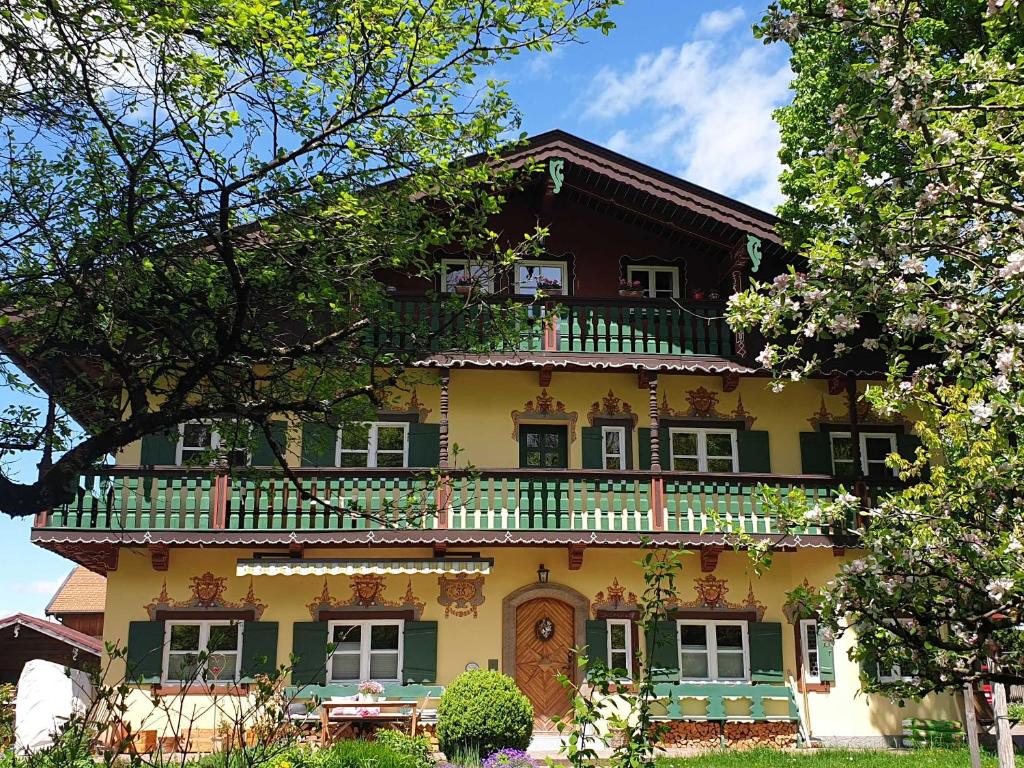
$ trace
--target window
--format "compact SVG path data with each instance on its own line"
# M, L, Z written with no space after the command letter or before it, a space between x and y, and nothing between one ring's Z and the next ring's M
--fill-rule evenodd
M632 660L633 656L632 649L632 638L631 621L627 619L608 619L607 624L607 656L609 670L625 670L625 679L631 678Z
M566 278L566 262L552 261L535 261L525 260L517 263L516 268L516 293L523 295L536 295L539 286L550 293L554 290L549 283L553 282L560 287L562 293L568 294ZM544 284L546 282L550 285L546 289Z
M639 281L648 298L678 298L680 294L679 283L679 270L675 267L629 265L627 269L627 280L631 283Z
M385 681L400 681L403 622L383 620L357 621L344 620L329 623L330 635L334 650L329 660L328 678L332 682L347 682L368 680Z
M671 468L676 471L701 472L738 472L736 438L736 430L708 429L683 429L671 428L670 433L671 459Z
M229 448L228 441L223 439L218 431L211 424L195 421L179 425L179 438L176 451L176 463L180 465L194 461L212 451L218 453L224 450L229 465L234 466L248 465L250 458L247 446Z
M602 468L608 470L625 470L627 466L625 451L626 447L626 441L625 428L605 426L602 430Z
M862 474L870 478L890 478L894 476L893 471L884 464L888 454L896 451L896 435L892 433L862 432L859 436ZM830 437L834 476L849 477L854 475L854 462L852 436L850 432L831 432Z
M680 663L681 680L745 680L749 678L747 622L742 621L698 620L678 620Z
M239 658L241 643L241 623L228 620L209 620L205 621L170 621L166 623L164 649L164 678L165 682L222 681L233 681L238 679ZM204 669L199 669L199 654L207 654Z
M493 292L493 266L477 262L472 262L466 259L442 259L442 290L446 293L454 292L459 279L465 276L470 277L477 286L487 292Z
M347 425L340 430L337 442L335 464L340 467L405 467L408 462L408 424L403 422L371 422Z
M818 652L818 631L816 619L801 619L799 625L804 681L810 683L817 683L821 682Z

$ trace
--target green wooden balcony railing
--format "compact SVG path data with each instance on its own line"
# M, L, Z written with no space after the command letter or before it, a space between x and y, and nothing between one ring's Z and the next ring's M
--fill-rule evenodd
M83 478L76 499L37 519L37 528L56 529L146 531L150 530L323 531L406 529L436 530L441 529L468 530L711 533L739 528L750 534L777 534L782 532L773 511L764 504L762 489L767 486L789 492L797 488L812 504L833 498L839 487L837 480L815 475L701 474L586 470L508 470L475 472L451 471L444 477L407 469L294 469L296 483L280 474L242 470L233 475L204 468L149 467L107 467ZM810 523L799 532L810 535L839 533Z
M449 303L417 297L396 297L394 301L397 320L394 327L371 329L370 342L379 347L403 350L424 346L433 353L483 345L495 352L549 352L571 353L733 357L736 353L734 336L724 319L725 303L720 301L686 301L659 299L612 299L565 297L550 297L540 302L514 297L503 300L516 305L527 304L527 315L534 321L511 333L512 338L494 338L488 333L490 313L499 312L508 305L496 300L459 307Z
M763 683L663 683L655 685L655 693L660 708L665 710L659 717L670 720L718 720L788 721L800 719L792 690L788 685Z

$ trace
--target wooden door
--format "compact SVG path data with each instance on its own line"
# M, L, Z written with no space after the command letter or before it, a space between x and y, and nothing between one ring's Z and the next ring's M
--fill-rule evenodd
M555 676L563 673L572 678L575 664L571 655L575 642L574 634L575 616L574 608L565 602L552 598L537 598L519 605L516 612L516 664L515 677L517 684L533 704L535 715L535 731L555 731L554 720L566 714L571 706L571 696Z

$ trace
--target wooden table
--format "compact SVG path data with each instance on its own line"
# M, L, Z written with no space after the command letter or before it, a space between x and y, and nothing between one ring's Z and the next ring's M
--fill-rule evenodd
M360 723L371 723L381 725L389 724L393 725L408 722L410 735L415 735L418 723L418 702L414 700L382 700L375 702L349 702L323 701L320 706L323 744L328 744L332 741L330 727L333 723L347 728ZM379 710L378 714L363 715L357 714L360 709L370 709ZM330 713L334 709L348 710L332 717ZM338 728L339 734L344 729ZM410 710L402 713L403 709Z

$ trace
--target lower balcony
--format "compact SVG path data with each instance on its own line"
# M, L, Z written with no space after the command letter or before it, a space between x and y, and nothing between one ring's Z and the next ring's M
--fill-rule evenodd
M36 533L81 531L130 532L258 532L288 534L299 532L441 532L457 541L459 532L555 532L593 535L618 533L698 536L721 535L737 528L754 535L776 536L785 533L761 496L765 486L788 493L797 488L812 504L834 499L840 482L822 475L780 475L578 470L524 470L450 471L444 476L405 469L295 469L296 483L280 474L226 473L204 469L113 467L83 478L76 500L37 518ZM809 537L838 537L844 533L810 523L797 533Z

